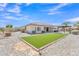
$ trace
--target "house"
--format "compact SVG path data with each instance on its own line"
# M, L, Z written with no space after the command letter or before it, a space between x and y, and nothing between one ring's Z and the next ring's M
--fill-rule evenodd
M72 27L71 26L67 26L61 25L62 26L58 26L60 32L61 31L65 31L63 30L67 31L72 30Z
M41 23L31 23L25 26L25 28L27 33L42 33L51 32L55 32L59 29L56 28L58 27L53 25Z

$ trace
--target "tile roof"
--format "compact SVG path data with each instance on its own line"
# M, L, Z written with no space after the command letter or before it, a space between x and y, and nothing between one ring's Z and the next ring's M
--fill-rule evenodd
M33 25L44 26L54 26L52 24L42 23L38 22L34 22L27 25Z

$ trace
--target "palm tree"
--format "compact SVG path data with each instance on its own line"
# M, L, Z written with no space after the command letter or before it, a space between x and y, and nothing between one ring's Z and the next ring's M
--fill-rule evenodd
M62 25L66 26L70 26L71 22L66 22L62 23Z
M64 32L67 31L66 28L69 27L69 33L71 33L71 22L66 22L62 23L62 25Z

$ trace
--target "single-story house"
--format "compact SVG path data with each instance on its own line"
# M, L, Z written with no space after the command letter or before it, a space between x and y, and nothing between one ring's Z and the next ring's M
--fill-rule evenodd
M54 32L58 31L58 30L57 26L52 25L48 24L40 23L31 23L25 26L25 28L26 32L29 33L41 33L50 32Z
M58 26L59 30L59 31L63 31L66 30L67 31L72 30L72 27L71 26L67 26L61 25L62 26Z

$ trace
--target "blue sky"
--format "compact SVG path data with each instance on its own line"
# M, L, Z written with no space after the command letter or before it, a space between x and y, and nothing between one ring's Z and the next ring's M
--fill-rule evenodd
M26 25L29 23L34 22L40 22L45 23L54 24L58 25L66 21L74 22L79 21L79 3L50 3L52 4L48 3L34 3L36 4L32 3L17 3L19 4L13 3L0 3L0 27L4 27L8 24L12 24L14 27L18 27Z

